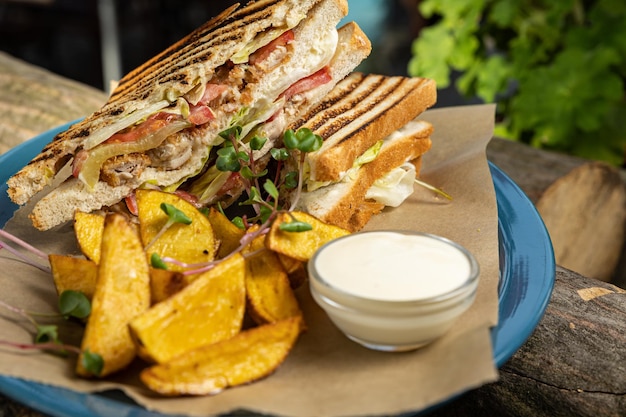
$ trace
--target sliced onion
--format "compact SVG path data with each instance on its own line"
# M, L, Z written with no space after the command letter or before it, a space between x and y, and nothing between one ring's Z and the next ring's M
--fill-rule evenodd
M124 129L133 125L141 120L146 118L156 112L169 106L170 102L167 100L163 100L142 109L136 111L127 116L123 117L119 120L92 133L85 141L83 145L83 148L88 150L93 148L106 140L114 134L119 132Z
M103 144L99 147L89 151L88 155L83 164L80 172L78 178L90 188L93 188L99 180L100 172L103 164L106 160L115 156L128 154L138 152L143 152L157 147L170 135L180 131L192 125L188 122L183 120L173 121L173 122L154 132L144 137L132 142L126 142Z

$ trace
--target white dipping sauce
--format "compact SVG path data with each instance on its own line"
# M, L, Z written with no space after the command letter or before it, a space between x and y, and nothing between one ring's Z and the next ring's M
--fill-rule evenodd
M350 239L340 239L333 242L317 254L315 261L315 267L320 278L332 287L346 293L370 299L393 301L415 300L439 296L460 287L471 277L471 266L467 255L447 242L424 235L408 234L380 231L352 235Z

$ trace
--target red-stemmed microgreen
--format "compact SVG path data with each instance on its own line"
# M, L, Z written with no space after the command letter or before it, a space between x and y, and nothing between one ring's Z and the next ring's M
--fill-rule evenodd
M154 243L159 238L173 225L177 223L181 223L187 225L192 224L192 219L187 216L184 212L172 205L167 203L161 203L160 208L168 217L166 222L157 233L149 243L145 246L145 250L148 250Z
M257 237L268 232L269 228L279 212L286 211L279 207L279 188L297 189L292 205L287 212L293 211L297 204L303 184L304 165L306 153L318 150L323 142L322 138L305 127L296 131L288 130L284 133L283 139L284 147L270 149L270 156L277 161L278 167L274 181L267 179L268 170L260 167L254 156L254 152L263 149L268 139L255 135L244 144L241 137L242 128L238 126L233 126L219 133L224 140L222 147L218 150L215 165L218 170L223 171L237 172L243 180L247 198L238 203L243 206L251 206L255 213L254 217L236 217L231 220L238 228L249 231L244 234L238 247L225 258L241 252ZM210 270L224 259L198 264L188 264L169 257L162 257L154 253L150 257L151 265L156 268L167 269L168 263L184 269L183 274L196 274ZM292 220L279 225L281 230L291 232L302 232L313 229L310 224L298 220L292 215ZM299 170L280 175L280 169L288 158L295 158ZM260 225L255 229L249 232L251 225ZM266 178L262 185L261 178ZM223 212L218 204L218 209Z
M45 261L45 263L31 259L5 242L0 239L0 250L4 249L28 264L45 272L50 273L50 267L47 261L48 259L48 255L36 248L19 238L1 229L0 230L0 237L4 239L12 242L25 249L34 255L34 257Z
M304 174L304 168L306 153L317 151L323 145L323 140L321 136L314 134L309 128L302 128L295 132L290 129L285 132L283 138L283 143L288 150L294 153L299 150L298 171L297 175L298 181L296 188L296 194L292 201L289 211L293 211L297 205L299 199L303 188Z
M91 304L88 298L82 292L73 290L65 290L60 295L58 301L58 306L60 314L67 319L73 317L79 319L85 319L91 314Z
M10 311L20 316L30 322L35 329L35 334L33 338L33 343L21 343L3 340L0 340L0 345L7 346L22 350L42 350L64 354L71 352L78 354L83 353L82 361L84 367L97 376L101 372L103 365L103 360L100 355L86 351L82 352L80 348L72 345L65 344L59 339L58 332L58 326L54 324L41 324L34 317L62 317L66 319L76 318L82 320L89 316L91 309L91 304L85 295L77 291L69 290L61 293L58 300L58 308L60 313L38 313L30 312L24 309L13 306L5 302L0 300L0 307Z

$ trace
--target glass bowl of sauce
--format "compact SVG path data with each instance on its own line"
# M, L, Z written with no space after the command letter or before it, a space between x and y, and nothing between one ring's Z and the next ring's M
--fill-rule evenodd
M445 238L425 233L406 231L381 230L355 233L329 242L318 250L308 263L310 290L315 301L327 314L333 323L350 339L368 348L383 351L407 351L417 349L430 343L443 335L474 301L479 279L479 266L473 255L461 245Z

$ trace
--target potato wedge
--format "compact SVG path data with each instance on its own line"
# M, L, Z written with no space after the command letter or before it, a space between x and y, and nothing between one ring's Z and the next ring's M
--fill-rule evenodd
M245 311L245 265L242 255L238 254L219 263L212 269L200 275L182 290L166 300L153 306L130 323L130 328L139 348L139 354L146 360L164 363L179 355L203 345L213 343L230 338L240 331Z
M70 256L50 254L48 258L50 263L54 284L59 295L66 290L72 290L82 292L88 299L92 299L93 295L95 291L98 267L94 261Z
M258 324L273 323L291 317L302 316L298 302L293 292L287 274L275 253L266 249L264 241L265 236L261 235L253 240L246 250L246 292L248 312L254 321Z
M136 355L136 347L130 335L128 328L129 321L147 309L150 303L149 269L140 239L135 230L122 215L114 214L106 217L103 230L101 259L98 268L98 276L92 302L92 311L88 319L81 345L81 350L99 354L104 359L104 366L99 376L105 376L126 367ZM81 353L76 368L78 375L87 376L93 375L83 366L83 354Z
M165 300L183 289L187 285L187 281L184 275L180 272L169 270L150 268L150 275L151 301L152 305Z
M227 388L251 382L267 376L275 371L283 362L294 345L300 332L300 318L296 317L271 324L261 326L244 331L230 339L217 343L200 347L174 359L167 363L150 367L141 372L140 377L144 384L154 391L164 395L200 395L215 394Z
M170 257L185 263L195 263L210 262L215 258L216 250L216 244L212 227L207 217L188 202L174 194L151 190L137 190L136 196L140 225L141 237L144 245L149 245L161 230L169 218L160 207L162 203L170 204L183 212L192 220L191 224L175 223L154 241L147 251L148 258L152 253L156 253L163 257ZM185 268L175 265L171 265L171 270L180 270Z
M281 253L274 252L277 256L284 269L288 276L292 289L297 289L306 282L307 276L306 270L304 262L290 257Z
M305 212L295 212L288 213L281 213L273 223L267 236L266 245L271 250L304 262L308 261L319 247L332 240L350 233L348 230L332 225L327 224L312 216ZM283 222L288 223L293 221L294 218L299 221L305 222L313 226L312 230L301 232L289 232L281 230L280 226Z
M88 213L77 211L74 216L74 229L76 238L80 249L84 256L98 264L100 259L101 242L104 225L104 215L92 213Z
M216 240L220 241L217 256L219 258L223 258L234 251L240 244L240 238L244 235L245 231L236 226L221 212L215 208L211 207L208 214L208 218L213 228Z
M306 283L308 279L308 272L306 268L306 264L301 263L299 267L288 274L289 281L292 289L298 289Z

